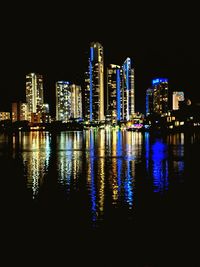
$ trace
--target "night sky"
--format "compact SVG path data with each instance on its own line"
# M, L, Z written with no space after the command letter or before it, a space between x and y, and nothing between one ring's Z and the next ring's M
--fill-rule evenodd
M58 3L54 4L49 3L43 4L33 1L25 6L21 4L2 6L1 11L1 57L0 110L9 110L12 101L19 100L25 100L25 75L30 72L36 72L44 75L45 102L51 103L51 113L54 113L55 85L56 80L67 80L82 85L87 63L87 53L91 41L99 41L104 46L105 60L105 66L110 63L121 65L127 56L131 57L134 63L136 86L136 110L144 113L145 101L145 91L151 84L152 79L158 77L168 77L170 91L183 90L188 98L196 102L200 102L200 62L199 26L198 10L195 6L191 8L183 4L177 7L163 4L158 6L142 2L138 7L132 1L132 5L113 2L106 6L97 1L88 4L75 2L69 5Z

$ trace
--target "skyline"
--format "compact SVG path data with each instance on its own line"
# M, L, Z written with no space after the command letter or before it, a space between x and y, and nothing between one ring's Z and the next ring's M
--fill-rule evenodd
M185 96L200 102L200 97L198 75L200 56L197 37L197 19L194 12L192 18L186 20L186 16L194 11L183 5L177 9L169 6L162 9L152 4L145 8L136 5L133 12L129 11L127 7L120 7L120 11L115 5L111 13L110 7L104 10L103 6L98 10L85 2L81 12L74 6L69 6L71 12L65 19L63 6L56 4L54 6L48 5L48 10L41 4L40 8L27 5L23 13L18 5L14 13L8 6L4 13L8 18L2 25L2 68L0 89L2 94L0 101L0 109L4 110L10 107L10 103L21 98L25 98L24 92L25 84L25 75L32 72L44 74L44 82L45 101L50 103L52 112L56 81L63 80L82 85L84 74L87 68L87 56L89 44L93 41L98 41L103 45L105 56L105 66L112 64L120 65L128 57L132 58L135 69L136 111L144 112L145 102L145 90L151 86L151 80L157 77L167 77L169 81L169 91L184 91ZM29 19L37 12L37 20ZM74 14L76 14L78 19L76 24ZM32 37L32 32L36 30L36 34ZM96 19L100 14L102 19ZM10 24L5 23L8 19Z

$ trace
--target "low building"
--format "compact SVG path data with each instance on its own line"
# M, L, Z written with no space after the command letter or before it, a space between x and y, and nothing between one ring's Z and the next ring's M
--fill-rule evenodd
M10 112L2 112L4 111L0 112L0 121L6 120L10 120Z

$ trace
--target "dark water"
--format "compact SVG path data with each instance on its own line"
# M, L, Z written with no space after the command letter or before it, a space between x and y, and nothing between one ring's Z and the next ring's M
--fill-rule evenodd
M69 256L73 254L78 257L78 253L84 252L82 256L87 259L93 255L100 260L109 257L114 264L121 260L123 265L131 262L133 266L163 266L172 255L178 259L176 265L171 264L166 266L179 266L178 262L188 256L189 249L193 246L198 234L198 207L199 195L197 182L199 178L199 160L200 134L191 134L179 133L163 136L146 133L131 132L116 130L91 130L83 132L63 132L56 135L45 132L20 133L12 136L1 134L0 139L1 194L2 198L2 227L7 233L4 243L9 247L11 243L16 244L25 234L24 244L31 242L40 242L35 247L41 246L45 249L50 243L52 247L58 248L62 255L66 255L65 246ZM188 257L190 262L194 259L196 246L194 246L192 256ZM133 265L137 258L140 265Z

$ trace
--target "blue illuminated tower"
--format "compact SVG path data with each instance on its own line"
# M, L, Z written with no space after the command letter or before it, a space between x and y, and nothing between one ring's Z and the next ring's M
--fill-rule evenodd
M134 78L134 69L132 68L131 59L129 58L127 58L124 63L122 67L123 74L122 77L122 119L128 121L132 118L135 112L135 97Z
M85 118L87 118L92 122L98 122L103 121L105 120L104 111L104 68L103 51L103 47L100 43L96 42L94 42L90 44L90 50L89 67L89 71L87 74L87 82L88 82L85 89Z
M168 79L164 78L157 78L152 81L152 87L154 91L153 94L153 111L158 114L163 115L167 114L168 110Z

